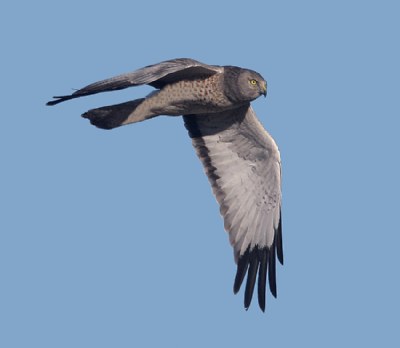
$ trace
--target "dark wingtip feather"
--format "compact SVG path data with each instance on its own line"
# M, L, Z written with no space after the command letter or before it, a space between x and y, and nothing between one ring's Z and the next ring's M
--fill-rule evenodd
M75 96L71 95L67 96L56 96L52 97L56 100L52 100L46 103L47 106L52 106L70 99L76 98Z
M238 263L237 270L234 283L234 289L233 287L234 294L237 294L240 289L241 286L247 271L249 263L249 249L239 258Z
M274 243L271 247L268 258L269 258L268 265L268 274L269 286L271 294L276 298L277 296L276 275L276 267L275 250L276 248Z
M107 113L101 111L97 109L92 109L94 110L90 110L80 116L89 120L91 124L99 128L108 130L117 127L114 124L113 120L107 117Z
M134 111L139 104L145 99L143 98L123 103L114 105L106 106L90 110L83 114L82 115L83 118L89 119L91 124L99 128L109 130L120 126L124 124L124 123Z
M282 216L280 211L280 215L278 227L276 231L276 241L275 239L276 247L276 251L279 262L283 265L284 263L283 251L282 234Z
M250 252L250 246L246 251L239 259L234 285L234 293L236 294L240 289L247 272L247 278L244 299L244 306L246 310L250 307L258 274L258 301L260 309L265 313L266 301L266 281L268 270L268 263L271 262L271 255L275 255L266 247L260 248L256 246Z
M244 304L244 308L248 309L251 303L252 298L256 281L258 268L259 266L259 260L257 250L257 248L255 248L250 252L249 259L249 264L250 262L248 273L245 291Z
M258 301L260 309L265 313L266 303L266 298L267 276L268 278L268 283L271 294L276 298L277 296L276 271L276 255L277 253L276 244L276 240L271 247L261 247L255 246L250 252L250 246L243 255L239 257L238 266L234 284L234 293L236 294L239 290L247 272L247 278L244 299L244 306L247 311L250 306L254 291L256 280L258 283ZM258 275L258 282L257 279L257 273Z
M266 302L266 280L267 270L268 260L267 253L268 255L268 250L267 248L263 248L258 250L260 262L258 281L258 300L259 306L263 312L265 312Z

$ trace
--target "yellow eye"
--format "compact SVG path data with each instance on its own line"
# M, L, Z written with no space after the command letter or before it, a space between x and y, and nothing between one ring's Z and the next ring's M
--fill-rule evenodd
M257 81L255 79L251 79L250 82L251 85L256 85L257 83Z

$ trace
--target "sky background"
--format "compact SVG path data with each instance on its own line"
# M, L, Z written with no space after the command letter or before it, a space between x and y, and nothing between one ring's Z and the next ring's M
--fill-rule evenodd
M3 1L0 7L1 60L0 193L0 347L25 347L242 347L394 347L399 345L400 299L399 267L400 89L399 1L228 1L163 1L61 2L39 1ZM236 268L217 205L181 119L164 117L107 132L91 126L79 116L88 109L138 98L152 90L148 86L83 98L53 107L44 106L53 95L67 94L92 82L175 57L189 57L211 64L244 66L260 72L268 81L268 97L253 102L257 115L275 139L281 151L283 171L283 226L285 265L277 267L278 300L268 294L266 314L261 313L255 300L247 313L243 308L243 290L236 296L231 292Z

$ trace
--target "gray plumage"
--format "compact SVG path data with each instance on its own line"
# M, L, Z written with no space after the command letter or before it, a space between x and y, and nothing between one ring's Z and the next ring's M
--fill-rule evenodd
M144 84L150 85L158 89L146 97L124 103L90 110L82 115L98 128L109 129L163 115L177 116L183 115L185 126L188 130L194 147L204 167L219 205L221 214L224 219L224 225L234 250L235 261L238 265L234 286L234 293L238 292L246 274L245 308L249 308L258 275L258 301L261 309L265 311L265 297L267 277L271 293L276 297L276 282L275 257L283 264L281 213L281 167L279 151L273 139L262 126L250 105L251 101L266 93L266 82L262 76L254 71L232 66L221 66L207 65L191 59L182 58L167 61L88 85L70 95L54 97L47 105L53 105L71 99L107 91L111 91Z

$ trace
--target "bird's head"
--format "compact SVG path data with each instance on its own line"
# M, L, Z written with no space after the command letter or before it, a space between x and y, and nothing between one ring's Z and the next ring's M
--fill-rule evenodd
M257 98L261 95L267 96L267 83L265 79L258 73L254 71L246 69L242 69L238 77L238 81L240 90L243 97L250 99L248 100L253 100Z
M249 102L256 99L261 95L267 96L267 83L265 79L258 73L254 71L249 69L245 69L234 67L228 67L225 72L226 74L227 95L231 99L235 101L244 101Z

